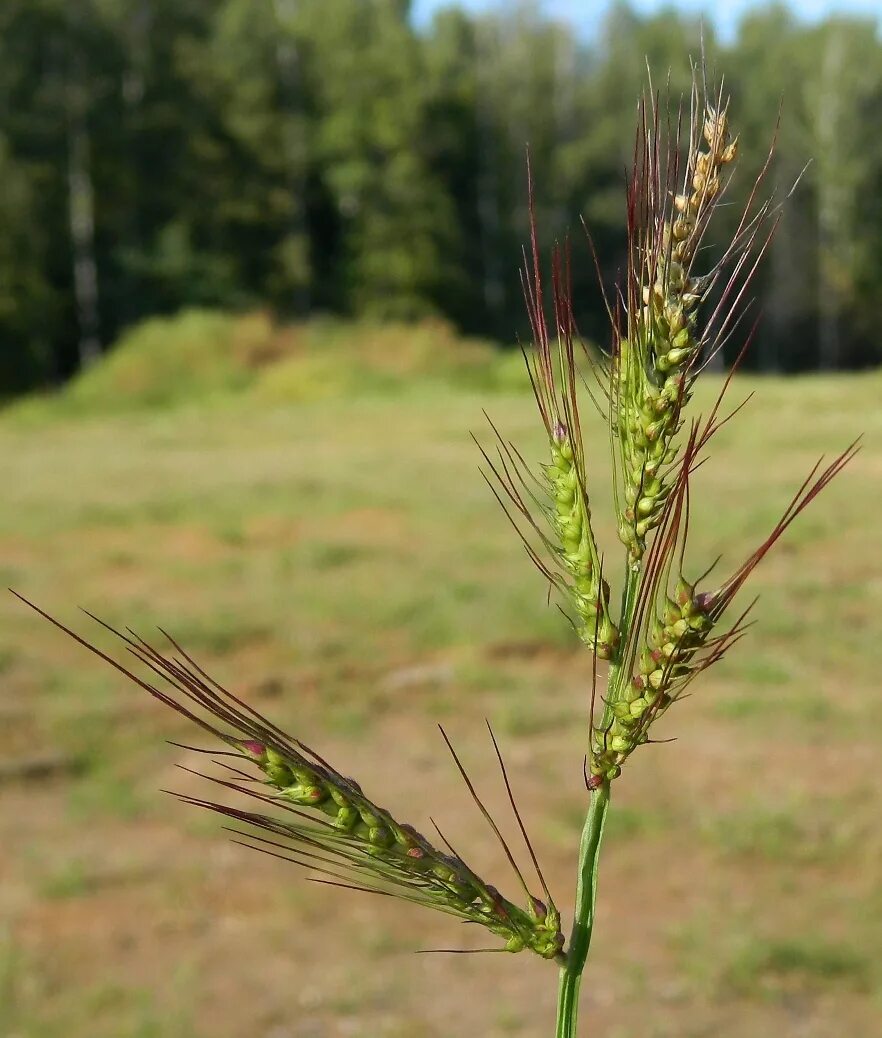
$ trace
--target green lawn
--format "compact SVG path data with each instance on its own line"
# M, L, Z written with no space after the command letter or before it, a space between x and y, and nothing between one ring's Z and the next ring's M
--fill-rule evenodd
M2 580L92 636L97 630L78 605L149 636L162 624L215 673L356 777L376 799L423 827L431 816L510 895L515 885L443 750L434 722L442 721L494 806L504 804L482 721L495 724L559 903L569 907L581 816L589 665L478 473L470 429L484 436L482 408L535 459L541 446L530 397L419 381L403 390L282 407L251 395L183 409L87 417L12 412L0 420L0 565ZM616 785L601 885L598 932L586 980L586 1033L605 1038L882 1035L882 867L878 647L882 642L882 558L877 510L882 504L882 376L736 381L733 401L754 389L757 397L719 438L695 483L692 565L698 573L721 551L733 566L763 536L819 453L833 454L863 431L866 448L755 575L758 626L664 723L678 743L641 749ZM9 597L0 606L0 1034L25 1038L223 1038L247 1034L269 1038L540 1036L552 1033L555 967L523 956L415 956L417 948L483 943L442 917L308 885L295 869L230 845L214 823L157 791L201 789L198 779L176 769L188 754L164 742L195 734ZM588 422L595 516L610 570L618 566L601 427Z

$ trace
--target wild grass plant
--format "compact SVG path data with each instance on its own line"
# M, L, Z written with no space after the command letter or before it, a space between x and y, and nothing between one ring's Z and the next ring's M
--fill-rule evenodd
M713 665L746 633L749 608L733 604L746 580L792 522L854 456L855 445L809 473L768 535L744 561L722 577L690 553L689 532L693 479L714 436L741 408L726 404L731 376L706 414L689 416L695 382L729 342L742 333L748 286L774 230L777 211L758 180L730 241L712 253L709 234L737 156L726 100L697 86L683 112L669 117L654 98L643 104L627 198L629 253L624 281L607 299L612 332L608 353L583 350L573 313L568 245L553 250L549 278L543 270L534 222L523 277L533 339L526 359L548 448L541 463L530 465L519 448L492 425L494 444L483 449L486 476L592 661L585 739L586 814L579 855L576 905L567 933L514 793L524 778L509 771L492 728L489 740L536 881L528 880L445 732L441 731L457 769L512 867L521 892L510 898L468 865L465 854L439 830L430 838L373 801L357 782L211 677L177 640L162 651L130 631L115 631L130 658L121 662L40 610L51 621L151 695L186 717L222 747L211 751L221 770L205 776L224 794L217 799L181 795L182 801L221 815L239 842L304 868L313 882L414 902L488 931L491 950L532 953L559 966L557 1038L576 1036L581 982L593 931L600 850L614 786L636 749L659 740L657 722L692 691L694 678ZM622 562L611 568L612 548L597 541L589 496L598 448L581 437L580 408L598 408L606 423Z

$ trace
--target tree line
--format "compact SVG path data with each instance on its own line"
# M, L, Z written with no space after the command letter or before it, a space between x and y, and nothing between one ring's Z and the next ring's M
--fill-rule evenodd
M579 217L590 226L607 281L624 257L624 171L632 152L637 97L651 68L663 93L689 90L689 58L703 45L710 69L725 73L741 147L741 171L732 189L733 215L767 155L780 109L781 117L769 178L783 194L796 183L755 290L764 319L752 363L767 370L856 367L880 360L877 309L882 271L882 46L875 21L839 17L808 27L779 5L749 14L732 43L720 44L711 27L672 12L643 17L622 1L613 5L598 36L585 40L529 3L482 15L450 7L416 29L406 0L3 0L0 16L0 389L7 394L62 380L105 350L124 328L147 316L196 305L236 309L261 305L291 319L327 312L389 320L444 315L465 331L511 341L524 326L517 266L527 230L525 144L530 144L540 229L547 243L569 231L573 235L578 313L585 334L603 337L603 306Z

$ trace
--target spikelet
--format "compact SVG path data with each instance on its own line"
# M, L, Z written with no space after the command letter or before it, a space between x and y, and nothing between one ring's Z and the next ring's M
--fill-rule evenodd
M612 370L613 429L617 438L621 473L619 534L636 568L645 553L648 533L659 524L664 503L673 486L678 454L675 440L701 364L719 349L733 316L724 301L742 293L738 275L755 270L747 261L766 246L754 250L771 207L767 202L749 216L749 205L731 245L713 268L698 274L694 269L697 252L725 189L724 172L736 159L737 143L730 135L727 101L720 94L712 104L694 89L688 152L682 174L675 132L660 129L656 105L644 109L628 196L629 272L624 316L616 323ZM715 312L702 316L701 305L726 269L732 274Z
M859 448L855 442L826 466L816 464L764 541L727 580L713 590L702 590L682 576L688 536L689 477L697 466L699 452L721 425L711 419L701 430L694 424L688 440L677 484L665 504L656 536L649 549L633 620L622 648L619 681L611 685L600 725L592 731L590 770L596 781L617 778L625 761L637 746L649 742L651 725L675 703L699 674L718 662L743 635L749 607L730 623L724 623L725 615L750 574L796 518L852 459Z
M582 439L579 410L580 375L577 355L578 335L571 304L569 256L558 247L553 254L552 289L555 335L550 334L544 312L545 304L537 240L532 181L530 176L531 256L522 269L522 281L533 338L532 348L524 353L532 386L547 438L548 461L532 473L520 453L492 427L497 439L497 460L481 448L493 479L484 474L522 538L531 558L572 609L572 623L581 641L601 659L612 659L619 641L619 631L611 617L609 584L603 577L601 560L592 528L585 449ZM545 557L539 555L522 529L524 525L539 538Z
M768 539L732 577L715 591L698 591L684 577L690 478L708 441L739 409L720 419L722 402L750 341L749 335L706 421L693 421L684 445L677 438L697 377L734 331L743 313L741 302L774 233L776 206L756 199L769 162L754 183L734 234L711 268L697 275L693 268L713 213L724 193L723 175L736 159L737 143L730 134L728 102L721 92L711 101L701 93L696 79L691 97L688 148L682 168L678 148L680 127L661 129L657 102L644 103L628 190L629 264L615 311L607 302L614 342L609 356L585 351L589 377L582 376L577 360L568 244L552 251L551 282L555 335L548 332L530 177L530 255L522 277L533 342L526 360L552 460L535 475L519 452L497 432L496 460L483 452L490 469L489 481L539 569L570 603L578 636L596 652L586 773L589 789L616 778L635 747L649 741L649 729L699 673L719 660L743 632L743 616L726 628L722 618L745 579L790 523L853 455L851 447L819 475L814 471ZM607 422L611 440L620 540L625 544L625 591L619 616L614 616L591 520L585 452L579 421L579 395L586 390ZM596 719L597 659L610 660L609 686ZM709 313L700 312L714 287L720 287ZM546 550L543 558L532 544L531 531ZM591 390L592 378L600 389L600 401Z
M101 622L153 676L146 681L24 598L17 597L157 699L183 715L228 747L223 753L229 778L209 778L220 786L257 801L257 809L247 810L181 794L180 800L216 812L246 828L235 830L241 843L309 869L315 882L391 896L428 907L484 928L504 942L499 951L529 950L546 959L561 959L564 941L559 916L534 857L546 900L530 894L506 846L526 893L527 908L520 908L479 877L450 846L441 851L419 832L367 798L357 781L345 777L314 750L284 733L258 712L216 682L171 638L176 655L166 656L140 638L114 630ZM249 766L262 777L259 782L246 770Z
M628 193L629 264L617 311L607 305L613 327L613 346L608 356L582 349L573 312L569 244L553 249L551 273L552 334L548 329L529 162L530 251L521 274L533 345L525 354L534 393L548 442L549 462L532 471L517 448L501 436L495 426L496 458L481 448L489 470L485 475L524 543L532 560L569 606L572 623L582 641L600 658L616 663L624 617L615 617L591 520L585 445L581 434L579 397L585 391L608 423L613 449L619 532L632 569L639 570L650 533L657 527L683 461L676 439L696 377L733 331L741 299L772 237L772 201L755 202L762 172L751 193L733 238L713 268L697 276L692 267L711 218L724 193L723 173L735 160L738 145L729 132L728 103L720 93L712 104L703 101L696 85L691 102L690 141L683 171L677 149L679 129L661 131L657 105L644 106ZM702 317L699 307L722 278L722 286L713 310Z

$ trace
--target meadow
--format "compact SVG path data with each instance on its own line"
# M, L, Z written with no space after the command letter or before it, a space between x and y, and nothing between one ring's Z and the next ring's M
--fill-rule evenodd
M2 580L108 647L113 644L77 606L150 637L163 625L217 677L359 779L370 795L422 829L431 817L506 892L514 889L504 860L466 792L436 730L442 721L482 791L511 831L483 720L492 720L558 903L569 911L585 791L582 777L590 665L482 480L470 430L486 435L482 408L535 459L541 441L528 388L510 360L455 364L351 365L345 352L297 367L282 347L258 353L269 365L253 378L211 374L212 390L147 392L123 360L59 400L31 402L0 415L0 564ZM882 564L878 516L882 470L882 375L736 380L732 400L756 392L739 421L723 430L695 484L696 573L722 552L733 566L761 539L819 454L836 452L863 431L865 449L756 573L756 628L662 723L676 741L639 752L616 787L585 994L585 1033L605 1038L882 1035L882 867L878 647L882 642ZM189 728L7 595L0 604L0 1032L16 1038L356 1038L544 1036L554 1019L555 967L527 955L415 955L418 948L481 946L481 936L447 920L378 898L309 885L297 869L232 845L217 822L159 791L204 792L203 782L178 768L193 758L166 740L192 740ZM598 534L616 559L603 428L596 422L592 463ZM706 404L720 384L710 377L696 406Z

